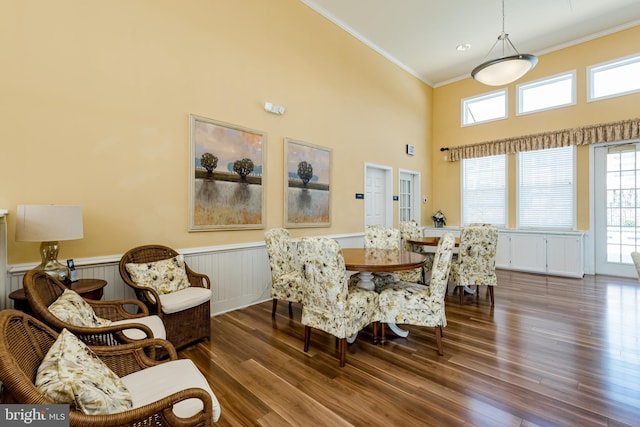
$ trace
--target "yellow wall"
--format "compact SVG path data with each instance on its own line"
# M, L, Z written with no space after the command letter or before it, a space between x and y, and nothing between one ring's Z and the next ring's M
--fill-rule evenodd
M0 169L0 208L9 208L9 264L38 261L37 243L14 242L15 210L18 204L77 204L83 207L85 238L63 243L60 259L119 254L138 244L161 243L177 248L198 247L263 240L264 229L188 233L188 153L189 113L267 132L267 147L264 183L267 196L266 228L282 226L284 195L283 137L289 137L333 149L332 227L291 230L294 236L359 232L363 229L363 200L355 200L355 192L363 192L364 161L393 167L396 188L398 167L422 172L423 192L430 190L431 124L432 88L397 67L297 0L53 0L3 0L0 18L0 50L2 54L2 77L0 81L0 138L2 162ZM286 107L286 114L280 117L263 111L265 100ZM411 158L405 154L405 144L415 144L417 155ZM427 222L431 209L423 210L423 222Z
M519 81L508 85L508 119L466 127L460 127L461 99L496 90L501 88L485 86L469 78L434 90L432 164L433 170L432 207L445 211L448 225L460 225L460 162L446 162L439 148L465 145L504 138L634 118L639 117L640 93L587 103L586 74L587 66L639 53L640 26L541 56L535 69ZM515 103L516 85L576 69L577 75L577 105L528 115L516 116ZM589 148L584 146L577 149L577 229L584 230L589 229ZM515 155L509 155L509 195L509 227L515 227L516 198L515 187Z

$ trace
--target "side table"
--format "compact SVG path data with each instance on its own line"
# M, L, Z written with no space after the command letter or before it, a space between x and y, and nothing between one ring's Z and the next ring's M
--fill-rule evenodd
M88 278L90 279L80 279L67 286L69 289L73 290L84 298L96 300L100 300L103 295L103 288L107 285L107 281L100 279ZM31 315L33 314L31 310L23 288L20 288L10 293L8 297L14 301L14 308Z

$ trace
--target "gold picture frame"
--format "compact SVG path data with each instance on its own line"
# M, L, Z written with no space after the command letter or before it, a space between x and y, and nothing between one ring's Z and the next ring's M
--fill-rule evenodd
M319 227L329 227L331 223L331 175L332 149L304 142L290 138L285 138L285 194L284 219L285 227L290 228Z
M195 115L190 113L189 200L189 231L202 231L264 228L265 220L265 188L263 180L266 150L266 136L264 132Z

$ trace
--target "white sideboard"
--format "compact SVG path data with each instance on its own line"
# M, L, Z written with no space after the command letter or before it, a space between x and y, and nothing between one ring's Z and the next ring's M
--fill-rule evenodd
M496 257L496 268L571 277L582 278L584 274L584 232L560 232L512 230L500 229L499 233ZM423 231L424 235L438 237L449 231L458 237L460 233L461 227L445 227L441 228L425 227Z

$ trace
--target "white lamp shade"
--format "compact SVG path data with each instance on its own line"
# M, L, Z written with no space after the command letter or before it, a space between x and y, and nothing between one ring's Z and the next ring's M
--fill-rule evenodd
M517 80L523 76L537 64L537 57L529 54L519 54L489 61L482 64L475 68L472 72L472 76L475 80L487 85L494 86L498 86L505 85Z
M83 231L82 210L80 206L51 205L17 205L16 241L33 242L48 242L66 240L73 240L83 238Z

